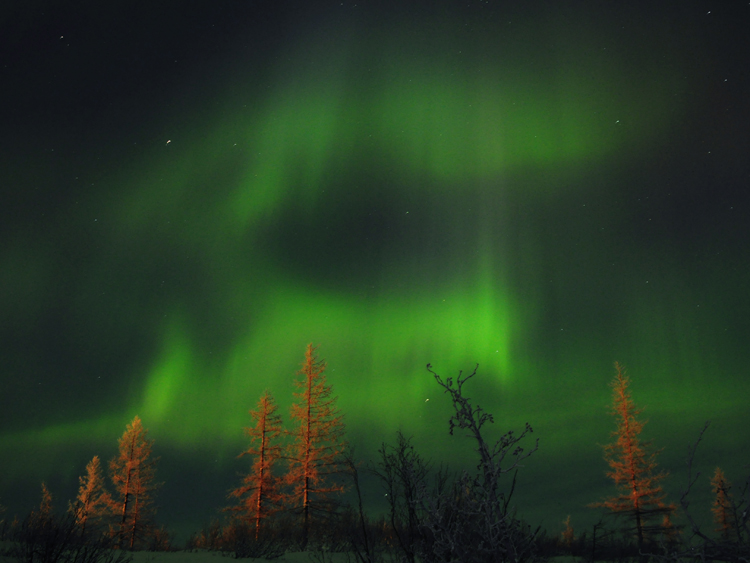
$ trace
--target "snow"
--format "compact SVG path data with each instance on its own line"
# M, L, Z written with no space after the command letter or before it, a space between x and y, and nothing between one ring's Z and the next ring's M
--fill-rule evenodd
M203 550L190 551L162 552L137 551L132 553L132 563L230 563L234 561L253 562L270 560L250 558L235 560L230 554ZM281 563L309 563L313 560L308 552L291 552L270 561ZM343 563L347 561L346 553L339 554L326 554L326 560L335 563ZM6 555L0 555L0 563L17 563L16 559ZM0 553L4 553L10 546L10 542L0 542Z

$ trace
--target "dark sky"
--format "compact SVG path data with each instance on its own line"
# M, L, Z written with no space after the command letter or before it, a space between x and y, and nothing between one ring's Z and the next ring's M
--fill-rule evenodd
M520 514L556 534L568 513L579 530L594 524L599 514L585 506L613 492L600 451L614 425L607 412L614 360L627 366L634 398L650 421L644 433L659 448L672 501L685 484L685 452L706 420L713 421L695 463L704 474L696 492L695 511L707 511L708 478L717 464L738 484L749 474L750 198L750 5L746 2L461 2L23 1L0 7L0 501L13 515L38 504L40 481L47 481L62 510L93 454L109 460L126 425L137 413L149 431L160 459L160 519L182 536L214 517L247 464L234 457L247 446L241 431L263 390L269 388L287 414L295 375L309 341L319 346L348 425L349 439L365 462L401 428L428 459L473 467L469 442L448 436L449 402L424 368L428 362L446 377L481 365L468 394L495 415L494 436L530 422L541 444L520 475L516 498ZM381 492L368 482L368 506L379 509Z

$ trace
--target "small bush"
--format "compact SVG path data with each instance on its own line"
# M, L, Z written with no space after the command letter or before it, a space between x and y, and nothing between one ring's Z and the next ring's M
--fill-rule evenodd
M114 549L114 539L96 531L82 533L75 520L75 515L70 513L59 516L48 514L32 513L10 532L11 546L8 554L20 563L127 563L131 559L126 552Z

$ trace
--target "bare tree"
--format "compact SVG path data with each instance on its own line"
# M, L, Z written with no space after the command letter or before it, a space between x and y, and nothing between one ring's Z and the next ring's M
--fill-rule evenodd
M353 551L356 558L361 563L374 563L376 556L371 534L368 528L369 523L363 507L362 496L359 478L359 467L360 463L355 458L354 448L349 447L344 455L344 462L353 483L357 500L357 509L355 514L352 509L351 514L356 522L350 521L349 538L350 547Z
M486 441L483 431L484 424L494 422L493 416L479 406L474 406L464 392L463 385L477 373L478 364L467 377L460 371L455 381L450 377L443 380L428 363L427 369L452 400L454 413L449 420L450 435L458 428L475 441L479 461L476 474L472 475L465 471L453 483L452 487L446 488L439 482L434 495L423 489L420 498L420 504L425 513L424 525L426 538L422 559L439 562L478 562L523 561L533 558L536 538L541 528L534 530L516 518L509 505L513 492L520 462L538 449L538 439L531 451L526 451L518 444L524 437L533 431L529 423L519 435L510 430L492 445ZM507 493L501 489L502 475L513 472L513 480Z
M9 534L10 544L6 553L20 563L126 563L131 559L123 552L113 550L114 544L113 539L102 534L92 534L84 531L78 523L74 512L68 510L60 517L53 512L52 496L46 486L42 483L42 499L38 509L33 510L23 521L15 520Z
M47 519L41 520L33 514L17 524L11 535L7 555L13 558L20 563L127 563L132 559L125 551L113 549L113 539L102 535L92 536L87 533L82 533L73 513L67 512L60 516L53 514Z
M411 444L411 440L398 431L396 447L383 443L379 449L380 459L373 471L379 477L385 488L385 493L389 508L389 522L405 560L410 563L414 563L422 549L424 516L421 512L421 496L426 489L430 471L430 467Z

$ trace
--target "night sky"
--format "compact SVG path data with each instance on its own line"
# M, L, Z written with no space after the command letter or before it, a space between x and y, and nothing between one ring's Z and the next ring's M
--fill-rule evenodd
M449 401L424 367L429 361L443 377L481 366L467 393L496 417L490 438L531 423L540 446L521 471L515 499L520 515L556 534L568 513L579 531L597 521L600 511L585 507L614 492L601 453L615 422L607 413L615 360L627 366L635 401L649 421L643 436L662 449L659 465L671 474L665 485L673 502L686 482L685 456L706 420L713 421L695 461L703 476L693 497L697 515L708 509L709 479L718 464L737 486L750 474L750 71L750 3L737 1L595 2L406 1L23 1L0 7L0 504L21 515L38 504L43 479L63 511L93 454L110 460L127 423L139 414L160 458L159 520L183 537L214 517L251 461L235 457L248 446L242 430L264 389L269 388L288 417L295 376L308 342L318 345L358 456L365 462L401 428L433 462L474 468L470 441L448 435ZM369 478L366 502L373 513L382 508L382 493Z

